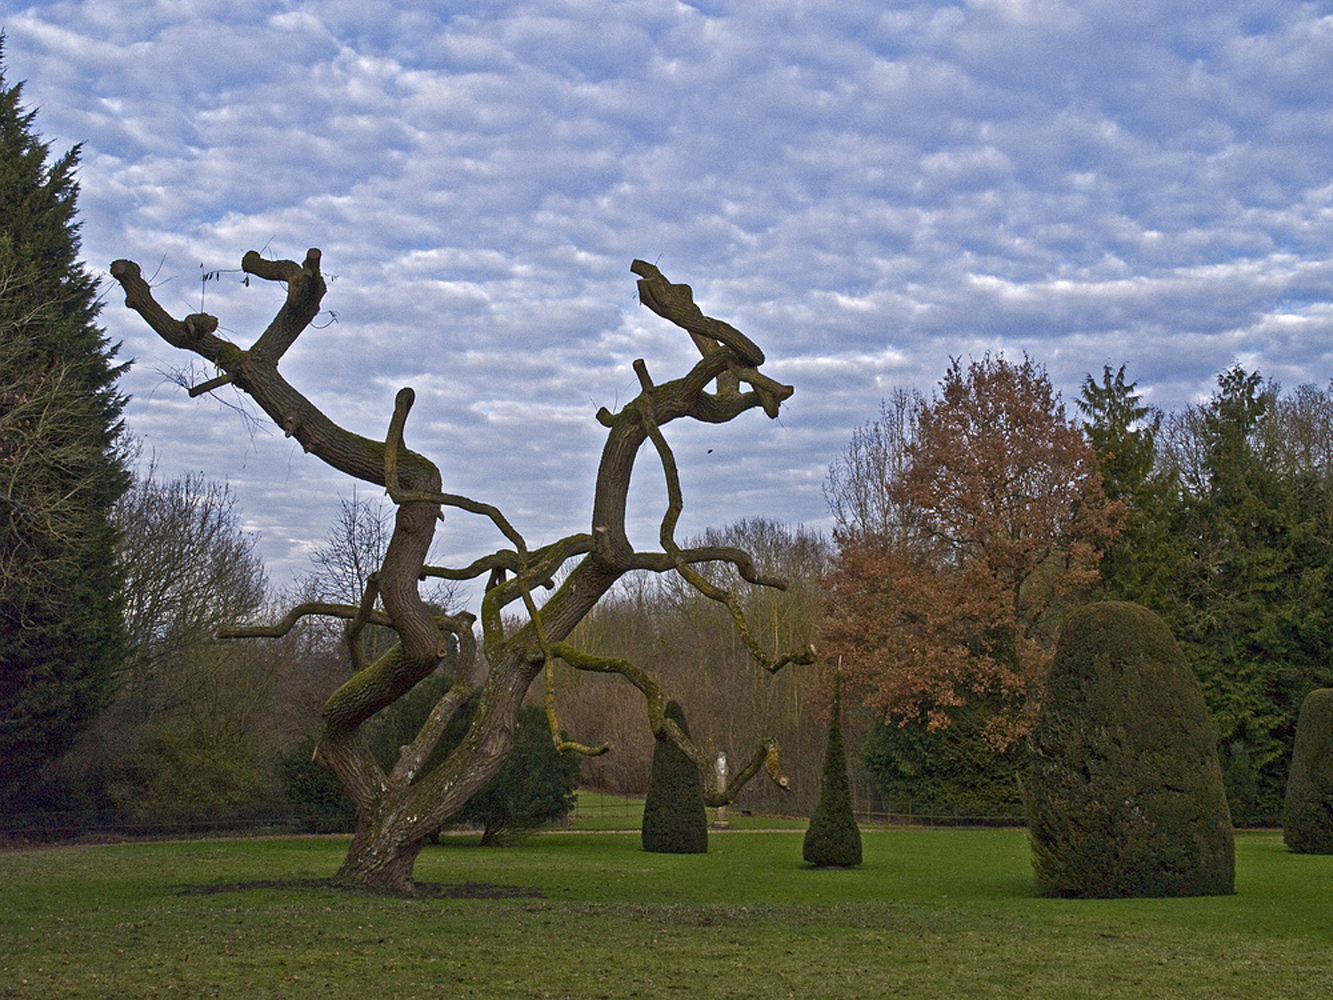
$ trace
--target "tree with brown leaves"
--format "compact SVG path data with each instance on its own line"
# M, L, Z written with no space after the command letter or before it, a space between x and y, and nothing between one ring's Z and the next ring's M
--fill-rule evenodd
M1043 369L1026 359L1021 365L988 356L965 367L955 358L931 401L920 401L906 420L899 412L888 438L897 443L902 460L883 464L892 473L881 478L886 496L875 509L895 512L888 527L845 521L835 534L840 551L830 581L830 608L822 643L827 656L841 656L850 685L889 723L924 719L932 729L949 725L951 712L981 698L995 710L985 726L986 739L995 749L1007 746L1030 726L1062 614L1073 598L1095 581L1098 558L1116 531L1121 510L1104 498L1094 452L1075 423L1070 422ZM844 467L842 481L858 479Z

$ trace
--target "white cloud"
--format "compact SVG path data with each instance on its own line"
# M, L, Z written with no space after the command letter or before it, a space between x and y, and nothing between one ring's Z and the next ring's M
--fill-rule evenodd
M773 375L798 387L780 424L751 418L736 428L677 428L690 531L752 513L814 523L825 518L818 485L833 454L895 384L931 388L952 355L1029 351L1071 400L1084 373L1123 363L1154 403L1170 408L1209 394L1216 373L1240 357L1290 385L1330 378L1332 199L1325 69L1333 52L1333 22L1315 5L983 0L886 8L880 3L491 0L455 8L421 0L246 0L142 3L63 0L15 9L4 19L6 76L23 80L41 130L59 151L80 141L84 253L96 270L120 255L140 259L172 311L210 310L242 342L268 322L281 291L242 285L232 270L248 248L295 259L319 245L331 280L325 313L283 362L288 376L357 432L381 435L400 384L419 389L408 441L439 462L452 486L509 508L538 541L584 527L601 431L592 414L634 392L634 357L665 379L691 361L687 339L635 305L630 259L645 256L765 348ZM163 468L197 468L234 481L279 580L294 572L349 486L278 435L254 439L216 402L183 400L153 369L182 363L109 294L103 321L136 363L128 421L157 448ZM462 559L477 554L459 517L441 537ZM637 514L649 541L661 512L646 498ZM659 488L645 461L644 495Z

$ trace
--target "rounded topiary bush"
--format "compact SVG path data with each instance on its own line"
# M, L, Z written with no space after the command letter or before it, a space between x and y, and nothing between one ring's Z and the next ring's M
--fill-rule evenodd
M1294 852L1314 854L1333 854L1333 689L1317 689L1305 697L1299 716L1283 811L1284 842Z
M642 830L643 850L658 853L705 853L707 849L707 815L704 802L702 778L695 763L670 739L658 737L653 756L648 793L645 802ZM674 700L667 704L664 714L689 735L683 710Z
M1074 611L1061 632L1037 724L1030 739L1030 769L1024 793L1037 887L1042 895L1077 897L1151 897L1217 895L1234 893L1234 839L1213 733L1200 688L1164 622L1152 612L1129 603L1107 601Z
M820 798L803 841L803 859L816 867L848 867L858 865L863 861L861 835L854 816L845 750L840 721L840 698L835 694L832 718L822 776Z

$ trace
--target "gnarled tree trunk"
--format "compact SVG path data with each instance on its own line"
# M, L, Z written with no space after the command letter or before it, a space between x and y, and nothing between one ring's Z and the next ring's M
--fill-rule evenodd
M360 605L302 604L276 625L230 629L228 636L278 636L307 614L331 615L347 620L347 647L356 671L326 702L316 760L335 775L357 807L357 829L337 879L381 891L411 892L413 864L424 843L497 773L512 748L519 709L534 679L558 657L580 670L620 674L643 691L653 732L673 740L709 771L712 761L663 713L666 699L653 677L632 664L577 650L563 641L608 590L629 570L675 571L708 596L725 604L754 657L774 672L789 662L812 662L811 649L773 658L753 639L737 602L693 569L699 562L729 561L753 584L784 586L757 573L745 551L721 546L681 549L673 537L682 502L675 460L661 428L680 417L722 424L757 406L772 418L793 390L758 372L764 355L746 336L699 311L688 286L670 284L652 264L634 261L642 303L687 331L702 355L685 376L656 385L642 360L633 363L642 391L617 413L602 408L595 417L609 431L597 474L591 529L532 550L496 507L444 492L437 466L404 446L403 431L414 398L410 388L399 392L384 441L359 436L333 423L278 373L278 360L318 312L325 289L318 250L311 249L303 263L265 260L252 250L241 261L246 274L287 284L286 302L263 334L246 350L216 335L218 320L202 313L176 320L159 307L135 263L119 259L111 267L131 306L167 341L214 364L223 374L190 390L193 396L230 383L248 394L273 421L319 459L355 478L385 487L397 506L393 535L379 571L372 576ZM365 721L435 671L442 661L453 668L453 685L388 774L375 761L361 732ZM661 522L660 551L636 552L625 533L626 501L635 461L644 443L651 443L667 481L668 503ZM466 567L448 569L424 564L443 506L458 508L489 519L510 544ZM461 580L487 576L477 646L472 613L433 614L419 595L420 580L432 576ZM463 741L427 774L421 771L454 712L479 687L479 707ZM763 766L784 788L776 744L769 740L711 801L724 804ZM398 643L370 663L362 655L360 633L367 623L389 626L398 634ZM560 739L555 704L547 701L553 739L567 752L602 752ZM533 594L574 558L579 562L540 605ZM521 601L527 620L506 632L504 608Z

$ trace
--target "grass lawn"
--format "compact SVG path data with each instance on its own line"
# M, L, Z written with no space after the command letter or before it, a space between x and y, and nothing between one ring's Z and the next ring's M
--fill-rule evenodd
M822 1000L899 995L922 997L1333 997L1333 857L1291 855L1276 833L1239 833L1236 896L1178 900L1070 901L1034 899L1025 836L1020 830L889 829L865 831L865 864L854 871L817 871L801 865L801 833L715 832L707 855L651 855L640 851L637 833L543 833L514 848L477 848L473 839L453 838L423 853L415 872L421 882L502 886L530 894L505 897L393 899L323 888L346 846L342 837L64 847L0 853L0 997L350 997L366 1000L393 997L804 997Z

